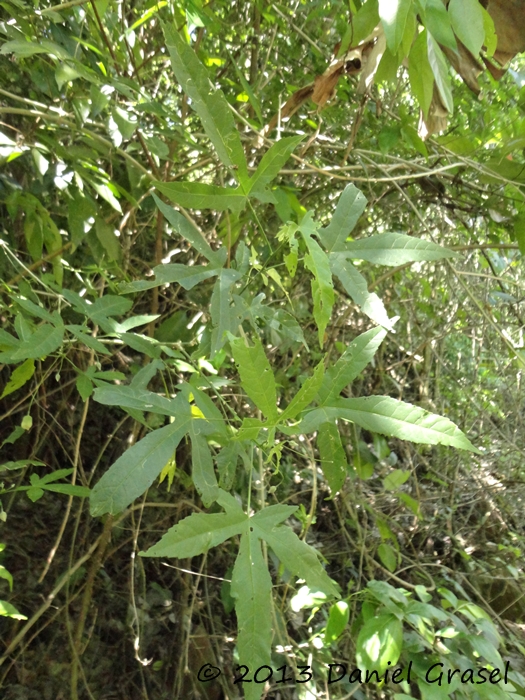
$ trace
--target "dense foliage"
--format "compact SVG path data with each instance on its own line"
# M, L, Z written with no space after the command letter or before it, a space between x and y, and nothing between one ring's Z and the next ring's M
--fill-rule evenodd
M522 491L523 475L522 398L523 344L521 255L525 252L525 71L520 56L524 26L499 2L425 0L275 3L180 0L121 2L75 0L59 4L0 1L0 451L0 589L2 698L331 698L515 698L525 696Z

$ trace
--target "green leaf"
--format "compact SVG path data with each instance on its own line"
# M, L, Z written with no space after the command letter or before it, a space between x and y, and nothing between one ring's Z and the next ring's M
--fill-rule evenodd
M370 669L376 670L380 677L389 666L389 662L393 668L398 661L401 653L403 642L403 630L401 621L389 613L370 618L360 630L356 645L356 661L361 670Z
M118 406L157 414L167 416L177 417L180 411L181 399L169 399L143 388L130 385L118 385L116 386L104 386L96 389L94 395L94 400L101 404Z
M240 213L247 203L246 195L241 187L233 188L194 182L154 182L155 187L173 202L182 206L197 209L212 209L218 211L229 209L235 213Z
M348 243L344 252L348 257L365 260L377 264L392 266L396 266L411 262L432 261L447 258L459 257L459 254L430 241L398 233L382 233Z
M379 16L383 26L388 47L393 54L396 54L402 42L408 17L412 10L412 0L379 0L378 6L379 8Z
M247 346L243 338L238 338L230 342L232 353L240 375L242 387L248 396L267 419L275 423L278 419L276 386L274 376L260 340L256 337L253 347Z
M14 370L0 397L1 399L16 391L24 385L33 377L35 370L34 359L29 359Z
M377 0L367 0L361 7L349 23L346 31L343 37L337 58L343 56L349 47L355 47L370 35L378 24L379 20L378 4Z
M384 328L378 327L369 330L354 339L334 365L330 366L326 372L322 385L319 391L319 404L329 404L339 396L340 392L354 380L364 369L370 363L387 333Z
M233 570L231 586L231 594L234 599L238 626L237 645L240 663L255 671L262 666L271 664L272 618L272 584L268 568L262 555L261 545L256 532L249 530L241 538L239 552ZM244 694L247 700L259 700L264 686L253 683L243 685Z
M191 243L193 247L211 263L217 267L222 267L226 259L227 253L225 248L218 251L213 251L209 244L199 230L194 227L185 217L168 205L163 202L153 193L153 197L159 209L178 234L182 236Z
M248 193L262 192L269 183L273 181L283 167L298 144L303 140L303 136L284 137L272 145L262 158L254 174L250 179L248 186Z
M109 225L101 216L95 216L95 229L97 237L103 248L109 261L118 261L121 257L121 247L119 239L116 235L113 226Z
M84 402L90 397L93 392L93 385L89 377L82 373L77 378L76 383L76 387L81 397Z
M457 53L457 44L451 24L451 18L445 5L442 0L426 0L424 9L423 22L426 28L439 44L449 48Z
M411 89L418 101L421 109L425 117L428 116L428 111L433 97L434 75L430 63L428 53L427 36L428 32L424 29L417 37L412 46L409 56L409 61L408 70ZM437 0L440 4L442 0Z
M81 330L82 326L68 325L65 328L75 336L78 340L91 349L102 354L109 355L111 354L110 350L101 342L87 333L85 333ZM86 327L84 330L88 330Z
M368 397L339 399L332 405L310 411L295 430L296 433L309 433L317 429L323 422L341 419L353 422L367 430L413 442L432 445L446 445L479 453L460 429L447 418L433 414L413 405L385 396L370 396Z
M171 459L178 444L189 428L192 419L189 406L186 401L177 397L178 409L176 421L152 432L124 453L109 469L91 491L91 513L94 517L107 513L115 514L121 512L136 498L144 493L158 476L167 462Z
M215 357L216 353L220 351L226 342L226 332L235 333L240 322L236 308L231 304L232 298L232 288L241 278L241 273L233 269L222 269L214 286L210 304L210 312L212 324L211 345L211 359Z
M485 35L485 39L484 41L486 48L486 53L488 57L492 57L497 47L498 40L495 28L494 21L491 16L483 6L481 6L481 11L482 11Z
M427 33L427 44L428 58L436 83L440 95L444 106L451 115L453 112L453 100L450 82L449 67L443 52L436 41L430 33Z
M9 586L10 590L12 590L13 584L13 578L9 571L2 565L0 565L0 579L3 579L8 581Z
M309 254L305 256L304 261L305 266L314 276L311 285L314 304L313 314L318 328L319 345L323 348L325 331L331 316L334 300L334 292L329 260L327 255L312 236L315 231L310 212L308 212L301 223L299 229L308 248Z
M248 174L246 160L239 133L236 128L231 111L222 91L213 89L207 72L196 56L194 51L184 42L175 28L163 23L163 29L166 39L166 45L170 54L172 67L179 84L191 100L192 106L199 116L205 131L212 142L221 161L228 167L236 170L241 184L248 182Z
M118 291L122 294L132 293L149 289L162 285L166 285L176 283L180 284L184 289L189 290L201 282L219 274L219 269L205 266L190 266L174 263L170 263L157 266L153 268L154 279L140 280L128 283L121 283L118 287Z
M366 280L350 261L346 257L345 253L331 253L329 257L330 266L332 271L339 279L345 290L348 294L367 316L380 325L389 330L393 330L393 325L381 300L375 293L369 293Z
M398 555L394 548L390 544L383 542L378 547L378 555L380 559L383 564L390 572L394 572L398 565Z
M334 214L329 225L318 232L319 238L328 252L344 250L346 246L346 241L366 207L367 201L362 192L352 184L346 186L338 201Z
M257 514L249 521L258 537L265 540L285 567L294 575L305 580L310 589L319 590L329 595L338 596L338 591L334 584L323 569L315 549L298 538L296 534L289 527L283 526L275 527L272 513L266 512L281 506L275 506L264 509Z
M81 498L88 498L91 492L89 488L77 485L67 484L51 484L44 487L45 490Z
M320 454L321 464L322 470L333 496L341 489L346 479L348 468L347 457L341 439L338 427L333 423L323 423L319 428L317 442Z
M339 638L348 624L350 611L348 603L345 601L338 601L330 607L330 610L324 636L324 641L325 645L329 645Z
M11 364L15 363L28 359L39 359L47 356L59 348L62 344L64 328L56 328L49 324L42 324L31 336L28 340L20 342L16 349L0 353L0 362Z
M241 534L246 531L248 517L234 499L230 497L234 504L229 501L222 500L220 504L225 507L226 513L212 514L195 513L184 519L168 530L158 543L154 545L144 552L140 552L140 556L153 557L168 557L187 558L199 555L220 544L233 536Z
M209 507L216 499L219 493L219 489L213 465L211 453L206 439L203 434L198 431L199 424L206 423L203 421L192 421L189 432L192 444L192 479L205 507Z
M0 616L4 616L19 620L28 620L27 616L23 615L11 604L4 600L0 600Z
M407 470L396 469L387 475L383 480L383 485L386 490L390 490L392 491L397 490L408 480L410 476L410 472Z
M293 419L313 401L319 391L324 379L324 362L322 359L315 368L312 376L307 378L299 390L280 416L280 421L287 419Z
M450 0L448 7L448 11L453 29L456 35L460 40L473 55L475 58L478 56L485 39L485 29L482 8L478 0Z

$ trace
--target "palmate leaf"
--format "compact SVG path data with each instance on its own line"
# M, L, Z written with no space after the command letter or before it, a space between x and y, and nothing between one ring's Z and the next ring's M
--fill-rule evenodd
M97 388L94 393L93 399L101 404L119 406L126 408L149 412L167 416L176 416L180 413L181 401L176 399L169 399L142 388L128 385L121 386L106 386Z
M226 513L212 514L195 513L182 520L166 532L159 542L151 547L145 552L140 552L140 556L151 557L163 557L186 558L196 556L205 552L210 548L218 545L230 538L245 532L248 518L235 499L224 491L220 491L217 501L225 508Z
M186 238L198 252L202 255L213 265L217 267L222 267L227 257L227 251L225 247L217 251L213 251L209 244L197 228L196 228L182 215L153 194L153 197L160 211L178 234Z
M395 266L411 262L430 261L448 258L459 257L458 253L447 249L432 242L423 240L415 237L397 233L384 233L346 243L344 254L351 258L355 258L382 265Z
M121 283L118 287L118 291L122 294L132 293L149 289L162 285L177 283L181 285L184 289L189 290L201 282L219 274L219 268L206 267L202 265L196 266L189 266L178 263L169 263L153 267L154 279L138 280L134 282L126 283Z
M351 183L345 188L338 201L336 208L329 225L318 232L319 238L328 252L333 252L346 249L346 240L354 228L358 220L366 207L367 201L362 192Z
M243 338L238 338L230 342L232 353L240 375L242 387L248 396L261 411L265 417L274 422L278 419L276 386L274 376L260 340L256 339L253 347L247 346Z
M254 672L261 666L271 664L272 618L271 578L261 550L261 543L255 531L248 530L241 538L239 553L234 566L231 585L231 594L234 599L238 626L237 644L240 662ZM262 694L263 686L252 682L244 684L244 692L246 700L258 700Z
M198 59L195 53L184 41L174 27L163 23L163 29L166 40L166 45L170 54L172 67L179 84L191 100L192 106L199 116L205 131L212 142L221 161L228 167L236 171L241 185L248 183L248 173L246 160L239 133L236 129L232 114L227 101L222 91L213 89L207 71Z
M293 419L311 403L316 396L323 382L324 374L324 362L322 359L315 368L312 376L306 379L304 383L280 416L280 420Z
M317 233L315 225L311 217L311 213L307 212L298 228L302 235L309 252L304 259L305 266L315 276L311 284L314 303L313 315L318 327L319 343L323 347L325 331L331 316L334 300L334 292L329 260L327 255L312 236Z
M270 527L255 515L250 521L255 533L269 545L286 568L297 577L304 578L310 589L322 591L331 596L338 596L339 593L335 585L328 576L320 563L318 555L315 549L298 538L291 528L284 526Z
M277 176L295 148L302 140L304 136L295 136L282 138L271 146L262 158L255 172L251 178L248 185L248 192L253 194L264 191L268 184Z
M229 188L204 183L190 182L154 182L155 187L173 202L177 204L195 209L212 209L218 211L229 209L235 213L240 213L246 205L247 200L246 195L241 187Z
M220 270L217 281L215 283L210 304L210 312L212 325L211 342L211 359L222 349L226 341L226 332L234 333L240 322L236 307L232 305L232 289L236 282L240 280L242 276L238 270L230 268Z
M106 513L115 514L121 512L136 498L144 493L158 476L167 462L171 459L178 444L189 429L192 418L189 404L184 397L178 396L174 401L177 410L175 422L152 432L124 453L109 469L97 483L90 494L91 515L96 516Z
M216 499L219 493L219 489L213 465L212 455L206 439L200 429L207 425L205 421L195 420L190 423L189 430L192 446L192 479L205 507L209 507Z
M341 439L338 427L333 423L323 423L319 428L317 440L323 473L333 495L335 495L341 488L346 478L348 466L346 454Z
M293 430L297 433L310 433L317 429L322 423L339 419L348 420L370 431L413 442L432 445L442 444L471 451L478 452L461 430L451 421L445 417L430 413L419 407L385 396L371 396L369 397L339 399L329 406L315 409L307 413L299 425Z
M339 279L345 290L352 299L361 309L367 316L380 325L389 330L393 330L393 325L381 300L375 293L369 293L368 288L367 281L355 267L347 258L346 254L341 252L330 253L329 259L331 270Z
M371 361L387 333L384 328L378 327L369 330L354 339L335 364L328 368L324 377L322 385L319 391L318 400L321 405L329 404L339 396L340 392L358 376Z
M0 353L0 363L11 364L20 362L29 359L39 359L47 356L59 348L62 343L64 332L64 327L55 327L47 323L42 325L26 340L19 342L15 348Z

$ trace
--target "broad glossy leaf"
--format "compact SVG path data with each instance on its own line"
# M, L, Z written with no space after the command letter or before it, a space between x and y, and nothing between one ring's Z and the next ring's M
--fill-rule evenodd
M213 89L207 71L198 59L195 53L181 37L174 27L164 24L163 28L166 39L166 44L170 54L172 67L179 84L191 100L192 106L200 117L203 127L214 146L221 161L227 166L237 171L241 184L248 181L247 165L243 147L230 108L222 91Z
M362 192L352 184L346 186L339 199L333 216L329 225L318 232L318 236L324 246L328 252L343 250L346 248L346 241L366 207L367 201Z
M212 326L211 351L212 359L218 351L222 349L226 341L225 332L236 333L240 322L237 310L232 303L232 289L236 282L241 279L241 275L239 271L229 268L229 269L220 269L218 278L214 286L210 304L210 311Z
M396 54L402 42L409 15L412 11L412 0L379 0L379 14L385 33L388 47L393 54Z
M140 552L140 556L155 557L167 557L186 558L196 556L236 535L243 533L247 530L248 517L242 510L239 505L221 502L226 511L225 513L211 514L195 513L181 521L167 531L158 543L154 545L144 552Z
M370 319L389 330L393 330L393 326L382 301L375 293L368 292L368 288L366 280L350 261L346 257L344 253L331 253L329 258L331 270L339 279L345 290L353 300Z
M411 262L439 260L445 258L459 257L459 254L434 243L419 238L398 233L383 233L360 239L347 244L344 252L351 258L363 259L376 264L395 266Z
M62 343L64 332L64 327L57 328L49 324L43 324L31 335L29 339L19 343L16 348L0 353L0 363L11 364L20 362L27 359L39 359L47 356L59 348Z
M356 645L356 662L361 669L372 669L377 671L380 677L390 665L394 667L397 663L401 654L403 642L403 629L402 622L391 614L384 614L369 619L360 630Z
M197 209L212 209L218 211L230 210L235 213L239 213L246 206L247 198L241 187L229 188L197 182L154 182L155 187L173 202L182 206Z
M265 417L274 422L278 419L276 386L274 376L260 340L256 338L253 346L247 346L243 338L238 338L230 342L232 353L240 375L242 387L248 396L261 411Z
M128 450L116 461L96 484L91 493L91 515L97 516L107 513L115 514L121 512L136 498L143 494L159 475L163 468L172 457L179 442L188 430L192 418L189 405L182 397L178 402L180 407L175 422L152 432Z
M159 209L178 234L187 239L196 250L215 266L221 267L226 260L227 252L225 248L218 251L213 251L208 243L199 230L198 230L182 215L153 194L153 197Z
M351 421L370 431L413 442L432 445L441 444L471 451L478 452L461 430L451 421L445 417L430 413L419 407L385 396L371 396L367 397L339 399L332 405L310 411L294 431L298 433L309 433L317 429L321 423L331 420L341 419Z
M427 44L428 58L436 83L440 95L444 106L451 115L453 112L453 100L450 82L449 67L443 52L434 38L431 34L427 32Z
M238 626L237 645L240 663L245 665L254 672L260 667L271 664L272 619L271 578L261 550L261 544L256 533L249 529L241 538L239 553L232 572L231 594L234 599ZM259 700L264 686L253 682L244 684L243 690L246 700Z
M318 398L320 404L329 404L339 396L340 392L354 380L364 369L370 363L387 333L384 328L377 327L369 330L354 339L334 365L330 366L325 374Z
M302 411L309 406L316 396L323 382L324 374L324 362L322 359L316 367L312 375L306 379L304 383L280 416L280 421L287 419L293 419Z
M453 29L456 35L460 40L473 55L476 58L479 54L485 39L485 33L484 20L481 6L478 0L450 0L448 7L448 11Z
M293 574L300 578L304 578L310 589L322 591L328 595L338 596L338 590L326 573L321 564L316 550L298 538L291 528L284 526L270 527L256 518L252 518L250 522L257 537L265 540L285 567Z
M347 475L348 466L346 454L342 443L338 427L333 422L321 424L318 433L317 442L320 454L321 466L322 470L333 496L340 490L343 485Z
M262 191L273 181L287 161L294 150L304 137L302 136L284 137L272 145L262 158L255 172L249 181L248 190L251 193Z

